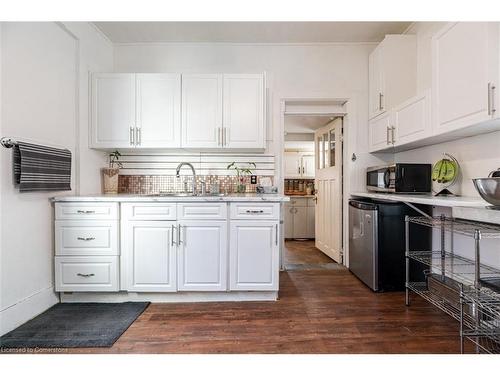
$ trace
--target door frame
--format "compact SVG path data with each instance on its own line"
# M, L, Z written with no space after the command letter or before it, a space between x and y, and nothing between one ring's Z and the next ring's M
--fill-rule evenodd
M309 113L304 113L304 115L317 115L326 116L330 115L343 116L343 145L342 166L343 170L342 175L342 243L343 263L347 268L349 264L348 233L348 202L351 192L351 182L354 177L354 168L351 163L355 161L349 155L355 156L357 133L357 122L358 115L357 111L358 95L355 91L346 93L331 93L304 95L278 95L279 101L279 126L275 127L274 134L274 138L277 144L276 152L277 156L275 176L279 182L279 191L284 193L284 166L283 157L285 141L285 125L286 103L301 102L343 102L343 111L333 113L329 111ZM283 260L284 238L285 237L281 236L281 248L280 261L281 268L283 271ZM280 221L283 222L283 216Z

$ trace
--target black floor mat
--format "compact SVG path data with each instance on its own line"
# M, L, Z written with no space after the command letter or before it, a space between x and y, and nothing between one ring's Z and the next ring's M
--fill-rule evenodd
M100 347L110 347L142 313L148 306L149 302L128 302L124 303L58 303L43 313L0 338L0 348L67 348Z

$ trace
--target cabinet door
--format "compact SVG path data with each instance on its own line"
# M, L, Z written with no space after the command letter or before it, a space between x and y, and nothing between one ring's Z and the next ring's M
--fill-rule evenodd
M227 290L227 225L226 221L179 221L178 279L178 289L188 291L223 291Z
M222 147L222 75L216 74L184 74L182 77L182 147L191 148L217 148Z
M488 120L493 117L491 110L491 91L489 85L498 86L498 27L497 23L475 22L450 23L433 37L433 113L434 133L438 134L462 128Z
M279 225L277 221L259 221L242 220L231 222L230 255L230 290L278 290L279 278Z
M135 129L135 74L94 74L92 77L92 114L90 148L127 148L134 147L133 133Z
M293 238L307 238L307 216L306 212L308 207L302 206L295 206L294 209L293 235Z
M181 103L181 81L180 74L137 74L136 79L136 95L137 111L136 115L137 135L136 143L138 147L145 148L157 148L161 147L170 148L179 148L181 145L180 137L181 127L180 107Z
M308 206L306 209L306 237L309 238L315 238L315 207L313 204L312 206Z
M175 227L172 222L164 221L122 221L122 253L121 262L123 289L130 291L145 292L168 292L177 290L176 281L176 248L174 234Z
M390 121L391 116L387 112L374 119L369 122L369 148L370 152L380 151L384 150L388 150L392 148L391 134L392 128Z
M284 170L285 178L292 178L301 177L301 155L297 152L284 152Z
M384 111L383 104L383 82L381 62L381 54L382 46L379 46L370 54L369 59L369 119L376 117Z
M223 78L224 82L223 99L223 147L243 149L248 148L252 149L265 148L264 95L264 79L262 74L224 74Z
M303 155L301 159L302 169L302 177L309 178L314 178L315 174L315 160L314 155L310 154L310 155L306 154L304 155Z
M286 206L285 204L284 217L284 238L289 239L293 238L293 226L294 212L294 208L287 204Z
M396 146L423 139L431 135L432 131L431 120L430 97L430 93L423 94L409 100L394 110L394 145Z

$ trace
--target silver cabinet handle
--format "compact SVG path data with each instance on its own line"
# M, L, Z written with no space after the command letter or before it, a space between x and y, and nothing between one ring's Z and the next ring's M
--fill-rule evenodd
M298 209L296 208L294 208L294 213L298 213Z
M136 145L141 145L142 134L141 133L141 128L136 127Z
M86 241L90 241L95 240L95 237L77 237L77 240Z
M302 167L302 174L305 174L305 169L306 168Z
M495 107L494 106L494 91L496 88L496 86L494 84L490 83L488 83L488 114L489 116L493 116L496 111Z
M246 210L246 213L264 213L264 211L262 210Z
M392 143L394 146L395 142L395 128L393 125L391 128L391 137Z
M278 224L275 224L275 244L278 245Z
M182 233L181 231L182 227L179 223L178 228L178 243L179 245L184 243L185 242L181 239L182 237Z
M294 213L294 208L290 208L289 212L292 214Z
M384 95L381 93L379 93L379 110L383 110L383 105L382 103Z
M390 142L389 133L391 129L391 127L389 126L387 126L386 133L386 144L389 145L390 145Z
M92 214L96 212L93 210L77 210L77 213L82 214Z
M87 274L77 273L77 276L85 277L89 277L96 276L94 275L96 274L92 273Z
M133 146L135 142L134 135L134 128L132 125L130 128L129 139L130 137L130 145L132 145Z
M178 244L174 241L174 234L176 229L177 229L175 225L172 225L171 228L171 246L173 246Z

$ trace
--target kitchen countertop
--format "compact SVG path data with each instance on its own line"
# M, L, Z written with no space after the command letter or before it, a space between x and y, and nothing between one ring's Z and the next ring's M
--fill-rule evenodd
M231 194L223 196L152 196L144 195L122 194L102 194L78 196L59 196L51 198L51 201L56 202L180 202L259 202L263 201L268 202L285 202L290 200L290 197L279 194L264 194L246 193L244 194Z
M445 207L467 207L484 208L489 205L486 201L479 197L468 197L458 196L445 197L441 196L437 197L430 194L398 194L384 193L362 192L357 192L355 193L351 193L351 196L356 197L365 197L375 199L394 201L414 203L415 204L422 204Z

